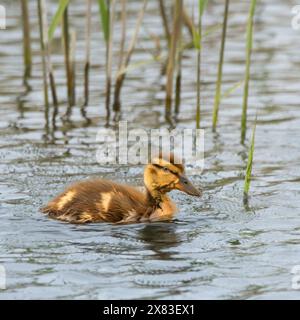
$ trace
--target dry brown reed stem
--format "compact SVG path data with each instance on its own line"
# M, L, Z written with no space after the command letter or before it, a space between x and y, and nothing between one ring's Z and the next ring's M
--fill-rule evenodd
M70 59L71 77L72 97L72 102L74 106L76 103L76 32L73 28L70 32Z
M47 11L46 0L42 0L41 4L43 16L42 22L43 26L43 30L44 36L43 35L46 55L46 62L49 79L51 92L52 96L53 104L55 108L54 115L55 116L56 109L58 106L58 100L57 96L56 85L53 68L51 61L51 53L49 40L48 35L48 26Z
M67 7L64 12L62 26L63 24L63 38L64 56L66 73L67 87L67 91L68 107L67 109L66 116L69 116L71 113L71 109L73 105L74 107L73 91L72 82L72 69L70 61L70 39L69 30L68 11L68 7Z
M126 74L126 69L128 66L137 41L139 32L143 19L147 4L147 0L144 0L143 3L142 7L139 13L135 30L129 45L129 47L126 54L124 58L124 61L122 67L118 72L115 84L114 100L113 109L116 113L115 121L116 120L118 119L119 113L121 109L121 103L120 99L121 91L125 78Z
M187 28L191 37L192 39L193 37L193 31L195 27L194 24L193 20L189 15L185 7L184 6L182 10L183 22L184 24Z
M218 70L218 74L216 86L215 101L214 101L213 122L213 126L212 124L213 131L217 131L216 130L218 119L219 107L221 99L221 88L222 84L223 68L224 56L227 27L228 14L229 6L229 0L225 0L224 18L223 21L222 39L221 44L219 61Z
M200 89L201 83L201 54L202 46L201 48L202 38L202 16L200 12L199 17L198 26L199 40L200 42L199 47L197 53L197 99L196 104L197 102L196 111L196 128L199 129L200 129L201 114L201 87Z
M26 0L21 0L22 17L23 23L23 48L24 68L24 79L28 78L31 74L32 64L32 58L31 41L30 28L30 24L28 8L28 1Z
M168 20L165 7L163 0L159 0L159 6L160 12L162 19L164 29L167 42L168 42L168 46L170 43L170 37L171 39L170 33Z
M171 112L172 110L172 105L173 85L174 71L176 60L176 55L179 37L180 33L181 18L182 6L182 0L175 0L175 6L173 14L173 27L169 51L167 69L167 78L166 89L165 112L165 117L166 121L172 124Z
M86 0L86 16L85 37L85 57L84 78L84 106L87 106L89 102L89 77L90 65L90 61L91 43L90 45L91 39L91 22L92 4L92 0Z
M126 30L127 14L126 10L127 6L127 0L121 0L121 6L122 4L121 11L121 34L120 49L119 64L118 68L120 69L122 67L123 63L124 56L124 52L126 37Z
M113 47L113 33L114 29L115 11L115 0L112 0L108 2L109 22L109 28L108 39L106 42L106 99L105 103L106 107L106 119L107 125L109 124L110 116L110 107L111 93L112 73L112 69Z
M179 21L179 30L178 41L176 57L176 64L177 72L176 76L175 93L175 116L179 115L181 100L181 89L182 69L182 54L183 50L182 45L182 27L183 15L183 11L182 11L178 14L180 14Z
M48 123L49 101L48 90L47 66L46 63L46 51L44 37L45 34L43 26L43 17L42 0L38 0L38 10L39 30L39 37L41 52L42 61L43 79L43 86L44 98L45 108L46 126Z

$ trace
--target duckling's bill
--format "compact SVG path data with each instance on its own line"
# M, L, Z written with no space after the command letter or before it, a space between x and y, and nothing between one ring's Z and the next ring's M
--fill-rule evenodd
M181 174L179 178L179 180L177 184L177 189L186 193L189 195L194 196L200 197L202 194L202 190L197 189L187 177L183 174Z

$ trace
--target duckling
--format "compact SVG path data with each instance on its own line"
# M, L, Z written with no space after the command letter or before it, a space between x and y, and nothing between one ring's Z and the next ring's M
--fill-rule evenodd
M175 205L166 193L176 189L193 196L201 196L202 192L194 187L185 174L183 165L174 163L174 155L170 155L169 160L160 156L147 165L144 170L144 184L146 189L144 193L133 187L127 185L115 183L111 181L100 179L89 180L78 182L72 185L42 208L41 211L52 218L72 223L110 222L113 223L134 223L143 222L166 221L172 220L177 210Z

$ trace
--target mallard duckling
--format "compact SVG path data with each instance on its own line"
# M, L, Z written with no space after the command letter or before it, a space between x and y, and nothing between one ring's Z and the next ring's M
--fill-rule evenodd
M52 218L73 223L103 222L122 223L133 223L142 222L165 221L172 220L176 211L176 207L167 194L170 191L176 189L193 196L201 196L200 190L196 189L184 174L184 169L183 165L174 163L174 156L172 155L169 161L161 157L158 158L150 164L146 165L144 172L144 182L146 190L144 193L130 186L115 183L107 180L97 179L79 182L72 185L51 201L41 211Z

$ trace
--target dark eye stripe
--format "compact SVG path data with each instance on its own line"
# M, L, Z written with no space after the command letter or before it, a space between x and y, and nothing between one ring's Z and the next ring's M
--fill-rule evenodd
M162 170L166 167L163 167L157 164L153 164L154 166ZM168 168L167 168L170 172L171 173L177 176L178 174L178 173L173 171Z

